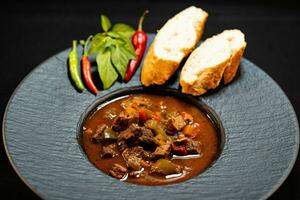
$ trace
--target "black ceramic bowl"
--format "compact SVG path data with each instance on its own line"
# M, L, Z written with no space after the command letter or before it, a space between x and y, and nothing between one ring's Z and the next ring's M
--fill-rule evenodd
M78 125L77 132L77 136L78 142L85 156L86 155L82 146L82 135L83 125L86 119L93 113L98 109L105 105L107 103L120 98L133 94L154 94L162 96L172 96L185 102L195 106L205 114L214 126L217 132L218 140L218 152L214 160L210 166L212 166L217 160L221 154L223 149L225 140L225 136L224 129L222 123L217 114L213 109L199 99L195 97L183 94L178 90L165 87L147 87L138 86L134 87L119 89L101 97L96 99L84 112L81 116Z

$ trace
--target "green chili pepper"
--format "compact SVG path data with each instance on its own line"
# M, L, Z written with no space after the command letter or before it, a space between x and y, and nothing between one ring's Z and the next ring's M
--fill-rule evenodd
M83 91L84 90L84 86L80 76L80 72L78 62L78 57L76 49L77 45L77 41L75 40L73 40L73 46L72 50L69 55L69 67L71 78L74 83L76 87L79 91Z

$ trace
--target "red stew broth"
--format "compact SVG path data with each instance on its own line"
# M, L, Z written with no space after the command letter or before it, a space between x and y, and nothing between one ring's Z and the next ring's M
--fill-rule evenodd
M171 96L163 96L151 94L134 94L110 102L97 110L85 119L83 123L83 130L95 130L98 125L103 123L111 127L113 120L103 117L108 110L115 109L119 112L124 109L120 106L122 101L135 96L145 97L151 100L152 105L150 110L159 112L161 110L161 106L166 106L167 111L187 112L193 116L193 121L198 123L201 131L202 132L193 139L201 142L201 156L197 158L183 159L176 159L172 158L171 161L183 167L183 174L174 177L170 176L165 176L153 174L148 174L147 170L145 170L144 176L138 178L132 177L128 177L125 181L136 184L149 185L160 185L181 182L196 176L208 168L215 159L219 149L219 142L217 132L214 126L208 117L198 108L179 99ZM82 138L82 146L90 162L94 164L95 167L107 174L115 162L125 167L126 163L123 159L120 152L115 158L100 158L101 144L96 144L91 141L93 134L83 133Z

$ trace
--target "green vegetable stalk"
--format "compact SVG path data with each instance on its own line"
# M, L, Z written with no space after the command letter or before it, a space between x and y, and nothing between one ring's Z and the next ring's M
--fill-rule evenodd
M84 86L81 79L80 75L79 64L78 66L78 61L77 46L77 42L75 39L73 42L73 47L70 53L69 54L69 69L72 81L73 81L76 87L79 91L83 91L84 90Z

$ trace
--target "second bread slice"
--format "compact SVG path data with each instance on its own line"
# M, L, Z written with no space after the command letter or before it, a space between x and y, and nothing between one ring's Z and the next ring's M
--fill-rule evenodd
M234 29L236 30L227 30L215 36L206 40L196 49L192 53L188 59L183 67L180 77L180 83L182 87L182 92L194 95L200 95L206 92L207 90L216 88L224 76L224 83L226 84L230 82L235 77L238 67L246 45L244 35L241 31Z

